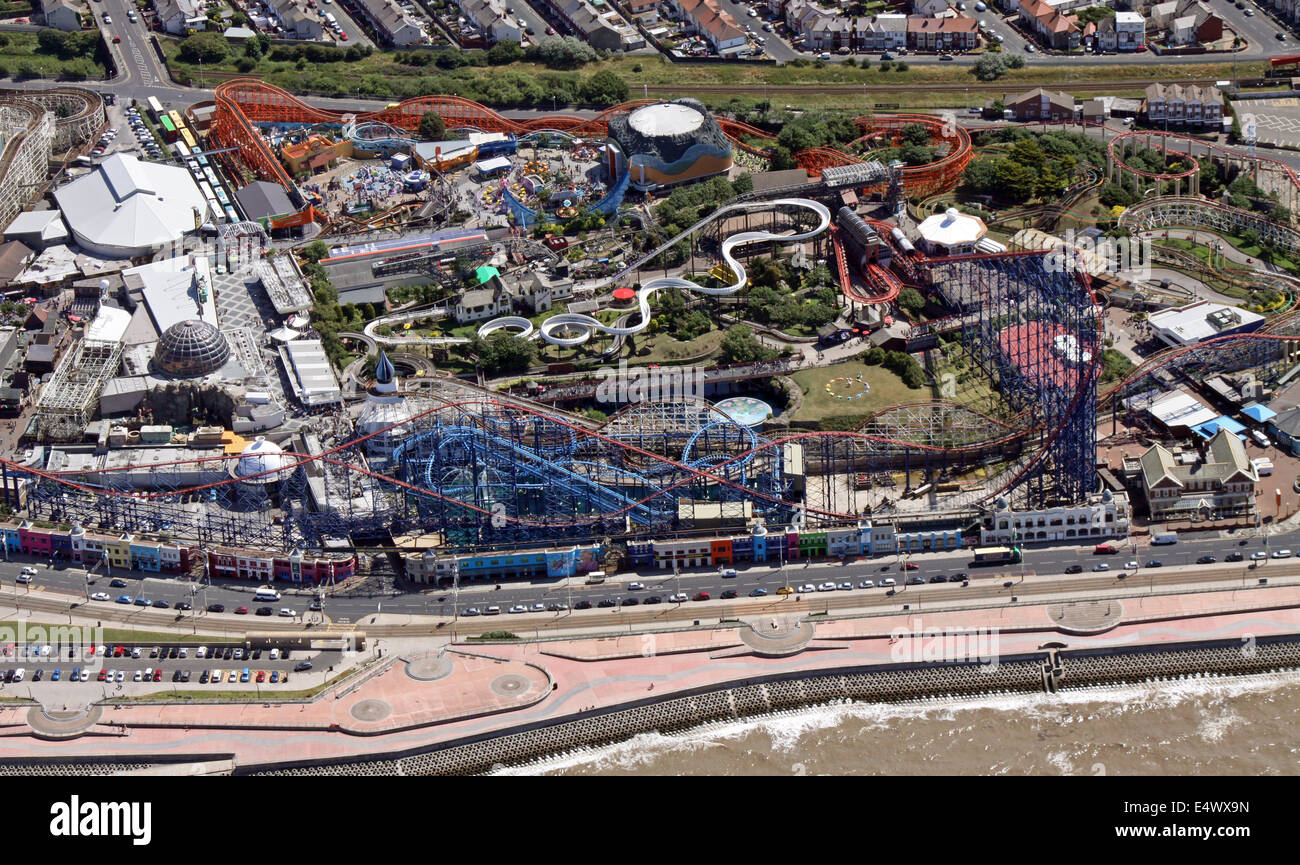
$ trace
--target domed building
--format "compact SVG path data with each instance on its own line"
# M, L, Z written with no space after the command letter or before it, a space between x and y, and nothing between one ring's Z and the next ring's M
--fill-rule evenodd
M631 187L642 191L655 189L725 173L732 167L732 143L704 105L693 98L675 101L650 104L609 121L608 167L611 185L627 170Z
M382 349L375 367L375 380L368 389L366 402L357 420L356 430L359 437L372 436L365 441L366 453L372 457L389 458L395 449L412 431L405 425L411 418L428 410L433 405L427 400L407 397L399 393L399 380L394 366Z
M293 460L276 444L259 436L243 449L234 465L232 474L250 484L269 484L286 478L292 471Z
M172 325L162 335L156 347L153 360L155 368L160 372L179 378L196 378L218 371L230 359L231 351L225 335L212 324L198 319L187 319Z

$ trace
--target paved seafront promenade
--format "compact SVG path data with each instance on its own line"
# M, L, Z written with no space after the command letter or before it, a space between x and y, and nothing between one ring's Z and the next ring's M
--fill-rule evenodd
M1049 642L1065 643L1070 649L1134 647L1195 641L1247 639L1300 633L1300 587L1005 606L997 608L835 619L754 617L737 626L504 644L459 643L438 648L427 641L391 640L382 658L307 702L133 704L104 701L88 706L38 706L11 702L0 709L0 760L115 758L123 761L230 759L239 767L378 756L571 719L582 714L768 676L786 676L913 661L979 659L1035 652ZM87 689L88 700L102 696Z

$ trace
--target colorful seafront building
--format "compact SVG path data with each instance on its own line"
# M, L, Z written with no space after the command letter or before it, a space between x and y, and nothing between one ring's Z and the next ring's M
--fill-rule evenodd
M79 563L90 567L104 561L109 568L164 573L184 573L205 557L210 576L266 582L274 580L310 583L341 581L355 574L358 560L355 553L320 555L299 550L289 553L218 547L203 552L184 545L137 537L131 534L111 535L90 532L78 524L69 529L39 526L29 521L0 523L0 535L7 553Z

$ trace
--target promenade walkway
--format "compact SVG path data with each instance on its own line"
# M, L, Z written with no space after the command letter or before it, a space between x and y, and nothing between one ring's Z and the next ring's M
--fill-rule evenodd
M1061 601L974 610L832 619L817 617L789 620L760 616L737 626L611 637L597 636L514 644L460 643L442 652L418 650L429 643L392 641L394 654L377 663L366 678L308 701L233 704L103 702L89 712L42 710L25 703L0 707L0 760L19 761L41 758L80 760L101 756L146 764L153 759L232 759L241 767L398 753L449 741L570 719L583 713L764 676L812 675L829 670L932 659L934 638L950 630L975 637L957 645L957 656L980 660L1038 651L1047 641L1065 642L1071 649L1133 646L1300 633L1300 586L1123 598L1103 611L1079 608L1064 616ZM745 629L772 631L772 638L755 640Z

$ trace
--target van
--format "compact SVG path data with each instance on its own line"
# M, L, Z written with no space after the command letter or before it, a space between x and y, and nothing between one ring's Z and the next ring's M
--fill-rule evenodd
M1260 447L1265 448L1270 447L1270 441L1260 430L1252 430L1250 434L1251 436Z
M207 646L199 646L196 651L196 658L203 659L207 657Z
M269 587L260 587L254 594L254 601L278 601L281 597L280 593Z
M891 587L896 585L895 579L891 578L884 578L879 581L879 585L883 587Z
M271 648L269 654L269 660L278 660L280 655L280 650L277 648Z
M485 609L484 615L499 615L501 611L499 606L490 606Z
M1176 532L1164 532L1153 535L1150 542L1153 545L1168 545L1177 543L1178 537Z

